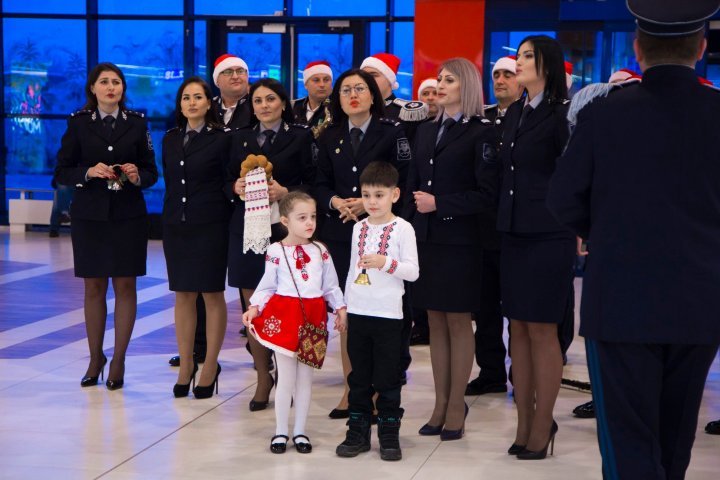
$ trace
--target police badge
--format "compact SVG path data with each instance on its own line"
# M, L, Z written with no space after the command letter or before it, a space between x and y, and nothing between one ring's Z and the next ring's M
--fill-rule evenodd
M406 161L411 159L411 151L410 147L409 142L406 138L401 138L397 140L397 156L398 160L404 160Z

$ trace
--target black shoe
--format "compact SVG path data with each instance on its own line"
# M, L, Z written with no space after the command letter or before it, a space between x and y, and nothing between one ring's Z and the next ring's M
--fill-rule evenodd
M123 366L123 376L116 380L110 379L110 378L106 381L106 385L107 389L112 391L115 390L121 389L124 385L124 363ZM110 377L110 372L109 375Z
M99 377L104 380L104 369L107 362L107 357L103 354L103 360L99 375L91 376L85 375L81 380L81 387L85 387L94 386L98 384L98 379Z
M417 332L413 331L410 338L410 346L429 345L430 341L429 340L429 335L424 332Z
M242 336L247 337L247 328L243 325L239 330L239 334Z
M472 396L494 393L503 393L507 392L507 384L488 380L479 377L468 383L465 391L465 395Z
M463 425L460 429L455 430L451 430L443 428L440 434L441 441L447 441L458 440L462 438L464 434L464 420ZM469 412L469 408L466 402L464 406L465 410L464 418L466 418Z
M720 420L716 420L718 421L712 421L707 424L705 428L705 432L709 434L716 435L720 435Z
M285 435L276 435L272 437L270 447L270 451L275 454L280 454L285 453L287 444L289 437ZM277 438L285 438L285 443L274 442Z
M354 457L361 453L366 452L370 450L370 416L366 414L362 414L354 412L350 414L347 424L349 428L346 433L346 438L341 444L336 447L336 454L341 457Z
M175 367L179 367L180 365L180 357L178 354L177 356L173 356L169 361L169 365ZM201 355L196 353L193 353L193 359L195 363L204 363L205 361L205 355Z
M517 454L517 458L521 460L538 460L546 458L549 446L550 450L550 455L553 455L554 447L554 442L555 436L558 430L558 425L553 419L553 423L551 428L550 435L548 441L543 449L539 451L533 451L526 449L524 451Z
M508 450L508 454L511 455L517 455L522 452L526 450L526 445L517 445L514 442Z
M194 365L191 381L186 384L175 384L173 388L173 393L176 398L187 397L189 394L191 382L193 387L195 386L195 378L198 371L198 365L196 362Z
M422 436L435 436L440 435L443 430L443 425L436 426L432 426L428 422L419 429L418 434Z
M594 402L591 401L578 406L573 409L573 413L576 417L581 418L595 418Z
M304 435L297 435L293 437L293 441L297 452L303 454L312 453L312 446L310 442L308 437ZM307 442L296 442L300 438L305 439Z
M49 237L51 238L55 238L59 237L59 231L55 230L50 230L49 233Z
M382 415L378 417L378 436L380 447L380 455L382 460L389 461L397 461L402 459L402 453L399 442L399 429L401 424L400 417Z
M335 408L328 414L329 418L334 419L342 419L349 418L350 414L348 409L339 409Z
M213 391L214 389L216 394L219 393L219 376L221 372L221 365L217 362L217 369L215 378L213 382L208 386L203 386L197 385L193 390L194 397L198 399L204 399L213 397Z
M249 403L249 409L251 412L258 411L266 409L269 403L269 397L273 387L277 384L277 379L272 377L269 373L271 380L271 387L268 393L268 400L262 401L257 401L253 399Z

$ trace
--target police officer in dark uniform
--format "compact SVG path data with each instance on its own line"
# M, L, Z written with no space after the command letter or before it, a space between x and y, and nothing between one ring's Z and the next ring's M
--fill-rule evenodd
M255 116L252 127L247 127L236 132L233 141L233 149L227 172L226 191L234 206L230 224L230 241L228 261L228 284L239 289L246 302L250 299L264 272L265 266L265 256L251 251L243 252L245 221L244 183L246 178L240 178L241 165L248 155L264 155L273 164L272 179L268 185L269 201L274 204L292 190L310 191L314 180L315 168L312 162L312 144L314 140L309 127L293 123L294 117L290 108L290 100L281 84L276 79L264 78L254 83L249 93ZM267 408L269 397L274 381L269 372L271 368L270 351L250 335L248 339L252 346L251 350L258 379L255 395L248 406L252 412ZM277 218L277 223L271 225L272 233L271 241L280 241L286 233Z
M234 130L246 127L250 124L252 117L251 107L248 98L249 83L248 79L249 71L246 62L239 57L229 54L224 54L216 59L214 66L213 77L214 82L220 91L220 95L212 98L212 104L220 121L227 127ZM204 300L202 295L197 296L197 326L195 331L194 360L200 363L204 362L207 348L206 333L206 316ZM170 366L180 366L180 355L172 357L169 361Z
M308 92L308 96L294 101L292 107L296 123L309 126L316 140L331 121L329 97L332 90L332 83L333 75L329 62L320 60L308 63L303 71L303 82Z
M125 355L132 334L137 310L136 277L145 275L147 252L147 212L142 190L156 183L158 176L150 134L144 115L125 109L126 82L122 71L112 63L100 63L90 72L86 86L87 103L84 109L71 115L58 152L54 181L62 185L74 186L77 190L71 207L72 223L71 228L75 275L85 280L85 321L90 352L90 363L80 385L84 387L96 385L108 360L102 351L107 313L106 302L108 279L112 278L115 301L115 347L106 386L113 391L124 385Z
M705 51L704 22L720 9L719 0L700 0L688 3L628 0L628 9L637 19L636 57L643 72L642 82L610 91L606 98L597 98L580 111L575 128L550 185L547 203L556 218L590 241L584 280L580 332L585 338L605 479L683 479L689 463L706 378L720 343L720 297L716 294L720 278L720 189L715 180L720 177L720 145L716 140L720 125L720 92L699 83L693 66Z
M506 348L503 337L504 321L501 309L500 286L500 235L495 226L498 218L494 215L480 217L484 234L481 238L482 248L482 281L480 293L481 308L474 313L476 322L475 337L475 358L480 369L478 377L469 382L464 395L480 395L490 393L507 392L507 375L505 367ZM493 90L498 103L484 106L484 115L495 126L499 139L502 135L505 116L508 107L518 99L522 91L515 78L516 58L507 56L496 60L492 70Z
M372 76L359 68L345 71L336 82L330 98L333 122L318 139L317 175L314 192L318 202L318 212L326 216L318 237L326 243L334 261L341 287L344 288L350 261L350 244L354 222L365 215L361 199L359 179L361 172L370 162L379 160L391 163L400 173L400 188L403 189L411 154L410 146L400 122L383 118L384 111L383 98ZM347 418L347 387L339 406L331 414L331 418ZM350 370L349 361L343 361L345 380ZM399 212L399 205L394 209Z

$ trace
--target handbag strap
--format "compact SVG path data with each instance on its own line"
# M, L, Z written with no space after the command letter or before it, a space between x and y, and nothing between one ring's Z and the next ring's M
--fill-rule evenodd
M285 246L280 242L283 253L289 272L297 293L301 308L304 322L308 324L308 320L305 312L303 300L298 287L291 267L287 255L285 251Z

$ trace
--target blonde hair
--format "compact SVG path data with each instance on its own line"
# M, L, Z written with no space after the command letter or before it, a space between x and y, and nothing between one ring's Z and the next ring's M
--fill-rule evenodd
M445 69L454 75L460 83L461 91L460 95L461 101L461 108L463 116L467 117L484 114L484 102L481 76L475 64L464 58L457 57L445 61L438 69L438 74ZM442 117L444 112L444 108L438 104L439 108L435 121L439 121Z

